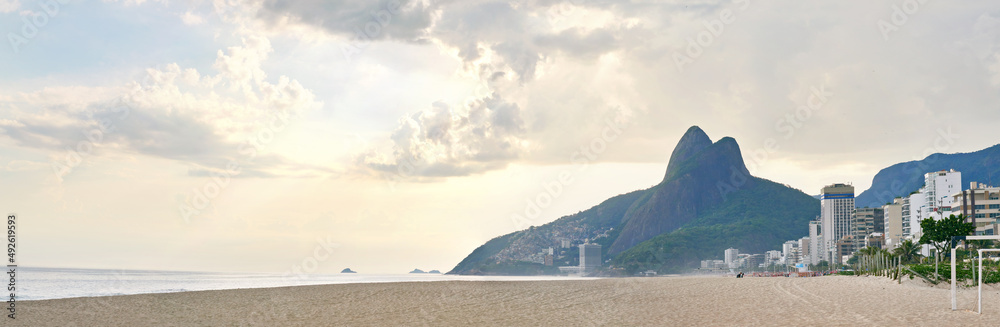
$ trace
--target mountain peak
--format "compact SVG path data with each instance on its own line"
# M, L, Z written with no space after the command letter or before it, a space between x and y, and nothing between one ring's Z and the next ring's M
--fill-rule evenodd
M609 248L608 253L615 255L657 235L675 230L690 222L704 212L725 202L732 192L755 187L759 180L750 175L743 161L739 145L733 137L723 137L713 144L701 129L695 126L689 129L678 144L674 151L662 182L650 190L648 197L643 198L641 203L637 200L623 218L624 224L618 237Z
M691 126L685 133L675 147L668 162L667 173L668 173L675 169L684 161L692 157L699 152L712 144L711 140L705 132L699 126Z

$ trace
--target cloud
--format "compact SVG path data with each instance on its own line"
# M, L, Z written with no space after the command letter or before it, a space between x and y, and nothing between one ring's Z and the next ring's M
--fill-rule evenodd
M0 0L0 13L8 13L13 12L20 8L20 4L19 0Z
M188 11L181 15L181 19L184 24L187 25L198 25L204 23L205 19L200 16L191 12L192 11Z
M735 137L753 150L769 138L780 139L780 151L773 157L815 156L799 162L828 162L826 154L833 153L839 158L869 156L874 161L891 163L911 152L922 152L922 146L899 147L930 130L928 121L941 125L964 123L960 117L976 115L976 130L987 130L998 118L996 88L1000 86L1000 40L995 27L999 13L990 1L973 1L964 6L923 6L885 40L877 22L892 19L893 6L885 3L825 2L811 7L794 1L760 2L736 0L702 1L573 1L537 0L400 1L400 12L381 15L389 2L252 0L243 3L215 1L217 13L226 21L291 40L309 32L325 36L311 40L327 51L337 46L323 43L351 43L368 25L379 31L371 36L378 43L407 43L406 47L369 47L362 65L343 64L349 70L363 66L402 71L402 66L441 65L441 58L411 57L389 63L377 60L400 57L378 52L384 50L434 46L445 59L454 59L460 69L442 69L473 88L486 89L517 109L521 131L488 138L458 137L427 132L441 129L460 134L460 117L445 121L440 116L466 117L465 106L408 102L401 106L429 106L423 115L409 116L385 131L390 150L362 155L356 164L370 171L393 174L415 158L421 176L454 176L501 168L512 162L567 164L569 155L600 133L609 108L625 108L630 114L631 126L600 160L623 162L664 162L677 137L692 124ZM270 45L249 40L239 50L222 53L216 67L224 90L261 95L256 85L267 78L262 70L229 65L247 62L254 68L270 54ZM806 102L811 88L824 86L836 96L788 135L777 126ZM353 83L330 92L364 97L375 93L372 84ZM403 74L363 74L368 82L399 88L415 86L380 77ZM840 134L846 125L858 128L827 147L814 146L826 135ZM698 47L691 63L679 71L674 57ZM708 35L712 41L694 48L691 41ZM732 22L715 25L723 13L732 13ZM876 151L858 149L857 143L888 150ZM507 137L515 150L498 146ZM435 90L442 85L418 85L421 89ZM893 125L866 125L887 120ZM210 131L219 131L219 125L209 123ZM462 91L451 89L446 97Z
M435 103L432 107L401 119L399 125L391 135L392 154L388 155L372 150L358 157L357 161L363 167L384 178L435 177L463 176L500 168L524 155L530 146L523 136L526 131L520 108L515 103L507 102L498 93L486 97L474 100L462 107L456 108L441 102Z
M49 163L40 162L25 160L11 160L5 165L4 170L13 172L24 171L45 170L52 169Z
M289 0L263 0L256 17L273 27L296 24L306 24L320 27L328 32L352 38L358 33L364 33L372 39L379 40L389 39L416 42L424 40L428 29L431 25L436 6L422 1L394 0L383 1L349 0L331 2L322 0L293 1Z
M274 134L288 124L288 120L319 104L315 102L313 93L294 80L281 75L275 83L268 80L261 66L272 50L268 39L257 36L247 36L242 45L219 51L214 67L219 73L215 75L202 75L197 70L173 64L146 70L142 78L118 89L90 87L49 88L33 93L21 93L3 105L9 110L5 117L0 117L0 133L20 146L60 151L76 149L81 142L91 142L97 155L102 151L119 151L169 159L189 163L193 175L214 169L223 169L232 160L243 160L244 176L268 177L273 176L333 173L329 169L297 164L277 155L265 153L266 140L251 144L247 139L263 131Z

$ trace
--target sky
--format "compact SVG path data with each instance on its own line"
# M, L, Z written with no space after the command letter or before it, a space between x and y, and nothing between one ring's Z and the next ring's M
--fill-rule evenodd
M816 195L823 185L846 181L862 192L881 168L938 153L971 152L1000 143L1000 5L994 1L772 1L438 0L411 1L159 0L0 0L0 114L0 210L18 214L18 261L24 266L215 271L332 273L348 267L363 273L405 273L415 268L447 270L488 239L586 209L611 196L652 186L661 180L674 145L689 126L698 125L714 140L734 136L752 173Z

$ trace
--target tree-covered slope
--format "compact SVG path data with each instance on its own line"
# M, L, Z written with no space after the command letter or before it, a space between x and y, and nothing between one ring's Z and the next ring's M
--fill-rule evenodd
M722 204L707 211L675 231L664 233L631 248L614 258L613 264L632 272L652 269L664 273L680 272L696 266L700 260L720 258L725 248L734 247L745 253L762 253L768 250L780 249L782 243L789 240L801 238L809 221L819 214L819 201L800 191L765 179L755 178L755 183L731 193Z
M535 253L549 246L557 246L559 239L566 238L596 236L593 232L601 232L620 226L622 218L629 207L639 197L649 190L639 190L613 197L587 210L563 217L542 226L533 227L494 238L476 249L448 273L451 274L508 274L502 267L504 258L526 253ZM496 258L506 251L507 256Z
M539 263L548 247L559 248L560 240L571 240L575 245L587 241L602 245L603 258L615 258L616 265L625 264L632 268L654 268L661 271L674 271L688 267L697 260L718 257L726 247L739 247L744 251L777 249L785 241L806 235L808 221L819 213L819 201L787 186L750 176L744 163L738 143L730 136L713 143L701 129L695 126L688 129L675 148L662 181L654 187L613 197L585 211L561 218L551 223L508 234L494 239L476 249L450 272L458 274L527 274L552 268L540 268L528 262ZM576 265L575 249L560 248L553 266Z
M727 193L738 188L751 186L754 182L744 164L738 144L733 138L725 137L708 146L700 147L685 146L685 142L690 134L705 134L694 126L676 147L698 151L691 154L684 153L686 159L678 162L672 159L663 181L656 186L627 212L620 236L613 243L609 253L615 255L633 246L663 233L673 231L726 200Z
M1000 180L1000 145L996 145L979 151L968 153L944 154L933 154L922 160L899 163L883 169L878 172L873 179L871 187L857 196L855 202L857 207L876 207L892 202L893 198L907 195L924 185L924 173L950 169L954 169L962 173L962 189L966 189L972 181L997 184Z

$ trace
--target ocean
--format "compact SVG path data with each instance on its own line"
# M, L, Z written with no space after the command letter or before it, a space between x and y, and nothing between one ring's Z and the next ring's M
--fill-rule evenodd
M461 276L437 274L313 274L300 277L280 274L246 273L179 272L173 271L46 268L19 267L17 271L16 288L16 300L35 300L137 294L251 288L259 288L306 285L361 283L411 282L462 280L496 280L500 281L589 279L591 278L555 276Z

